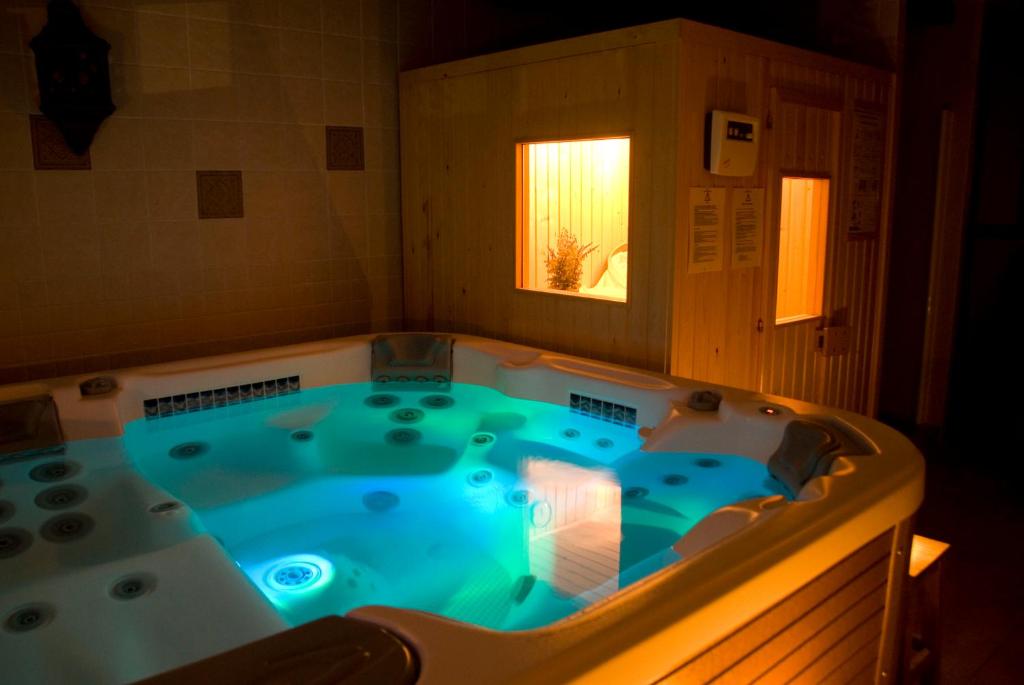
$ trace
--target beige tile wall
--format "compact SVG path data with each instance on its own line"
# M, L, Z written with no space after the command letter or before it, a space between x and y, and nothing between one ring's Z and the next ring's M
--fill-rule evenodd
M38 111L33 62L26 43L46 22L43 0L6 0L0 7L0 382L70 374L401 326L401 266L396 76L398 65L397 2L382 0L211 0L206 2L113 0L79 3L88 24L111 44L112 89L117 112L102 125L92 146L92 171L34 171L27 114ZM242 169L246 217L241 219L197 220L195 170ZM364 126L366 171L324 171L324 125Z

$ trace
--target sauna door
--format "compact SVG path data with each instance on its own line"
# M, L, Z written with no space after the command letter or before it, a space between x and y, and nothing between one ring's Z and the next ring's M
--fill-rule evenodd
M836 236L836 216L838 206L841 103L773 89L771 100L772 123L766 139L771 169L769 175L771 208L766 228L768 261L764 270L764 349L759 384L761 391L814 402L826 402L826 359L817 350L820 329L832 314L828 309L832 257Z

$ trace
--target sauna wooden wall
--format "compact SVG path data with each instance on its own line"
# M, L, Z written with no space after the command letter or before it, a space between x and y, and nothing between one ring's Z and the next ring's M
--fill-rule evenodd
M667 22L537 46L403 73L400 82L401 107L405 314L407 327L484 335L658 371L667 371L673 247L677 84L677 23ZM515 289L515 146L517 142L629 134L631 138L629 296L626 304Z
M681 19L552 43L407 72L401 75L404 294L407 327L480 334L717 383L774 393L872 413L881 321L879 313L888 230L889 174L886 170L880 233L868 239L850 239L845 235L853 108L877 108L888 120L886 149L891 151L893 105L888 96L892 76L881 71ZM515 289L515 142L630 134L629 299L626 304ZM828 358L815 353L815 325L774 326L774 279L781 171L822 173L830 176L831 227L827 246L823 312L831 324L849 326L852 346L847 354ZM724 213L723 270L691 275L686 272L688 241L687 195L690 187L765 188L763 257L761 267L729 268L728 204ZM758 168L752 177L715 177L703 169L704 116L711 109L745 112L764 121Z
M839 114L838 168L830 188L833 224L827 245L823 313L830 325L844 325L850 328L850 349L846 354L826 358L815 351L816 334L813 326L784 326L769 328L768 349L762 372L761 387L764 391L813 401L873 415L877 399L875 390L880 340L884 249L888 241L888 180L883 186L880 230L874 237L854 238L847 235L852 152L853 112L855 107L879 109L889 121L886 131L891 149L892 124L888 96L890 84L884 75L857 75L779 60L771 62L769 81L785 91L776 99L780 112L773 134L779 136L789 127L795 137L802 136L806 142L795 148L774 150L776 169L817 168L829 164L819 153L828 138L837 134L837 129L828 125L831 115L819 104L831 101ZM809 93L811 107L804 107L803 121L784 100L785 95L797 100L801 93ZM890 176L891 165L887 165L886 178Z
M686 273L689 222L685 201L677 203L680 237L676 240L672 374L819 402L868 413L873 411L873 379L878 355L880 267L887 238L888 193L883 194L882 229L875 238L851 240L844 233L852 112L854 105L878 107L892 123L888 94L891 77L884 72L765 41L684 21L680 49L681 80L680 97L679 179L680 197L690 187L765 188L763 259L761 267L729 269L730 238L726 213L723 270L692 275ZM827 358L815 353L815 325L774 326L774 290L773 286L778 230L780 172L820 172L831 176L832 226L827 249L823 314L851 327L850 354ZM703 117L711 109L744 112L763 121L758 167L754 176L733 178L712 175L703 168ZM789 131L797 142L784 149L775 149L781 131Z
M673 323L672 374L739 387L756 389L759 362L762 352L756 332L757 319L763 315L763 266L731 270L726 258L721 271L687 275L689 220L685 195L677 207L676 273ZM767 58L758 52L734 44L717 42L714 35L685 37L680 44L681 79L680 132L678 157L680 193L691 187L769 187L769 170L762 157L754 176L733 178L712 175L704 169L703 158L705 112L717 109L746 113L764 120L768 92L764 86ZM723 245L724 255L728 255L731 244L726 234Z

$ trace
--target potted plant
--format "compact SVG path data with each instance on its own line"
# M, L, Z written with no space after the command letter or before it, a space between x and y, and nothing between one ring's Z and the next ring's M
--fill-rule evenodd
M548 286L553 289L568 291L578 291L580 287L584 260L598 248L592 242L581 247L575 236L563 227L559 232L556 251L548 247L548 254L545 260L548 278Z

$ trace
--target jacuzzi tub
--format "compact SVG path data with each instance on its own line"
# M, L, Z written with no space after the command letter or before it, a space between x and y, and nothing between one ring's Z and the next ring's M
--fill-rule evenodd
M64 455L0 461L0 529L15 532L0 560L0 653L11 682L123 682L154 675L337 612L385 627L413 649L421 682L685 682L868 676L880 681L892 677L896 656L900 582L905 571L909 519L922 499L923 461L907 440L879 423L846 412L618 367L460 334L453 347L451 388L392 388L370 383L370 337L363 336L116 372L117 391L83 398L78 377L0 388L0 400L52 393L68 443ZM795 417L810 418L843 436L842 454L794 494L771 479L765 466ZM717 410L688 402L705 389L721 394Z

